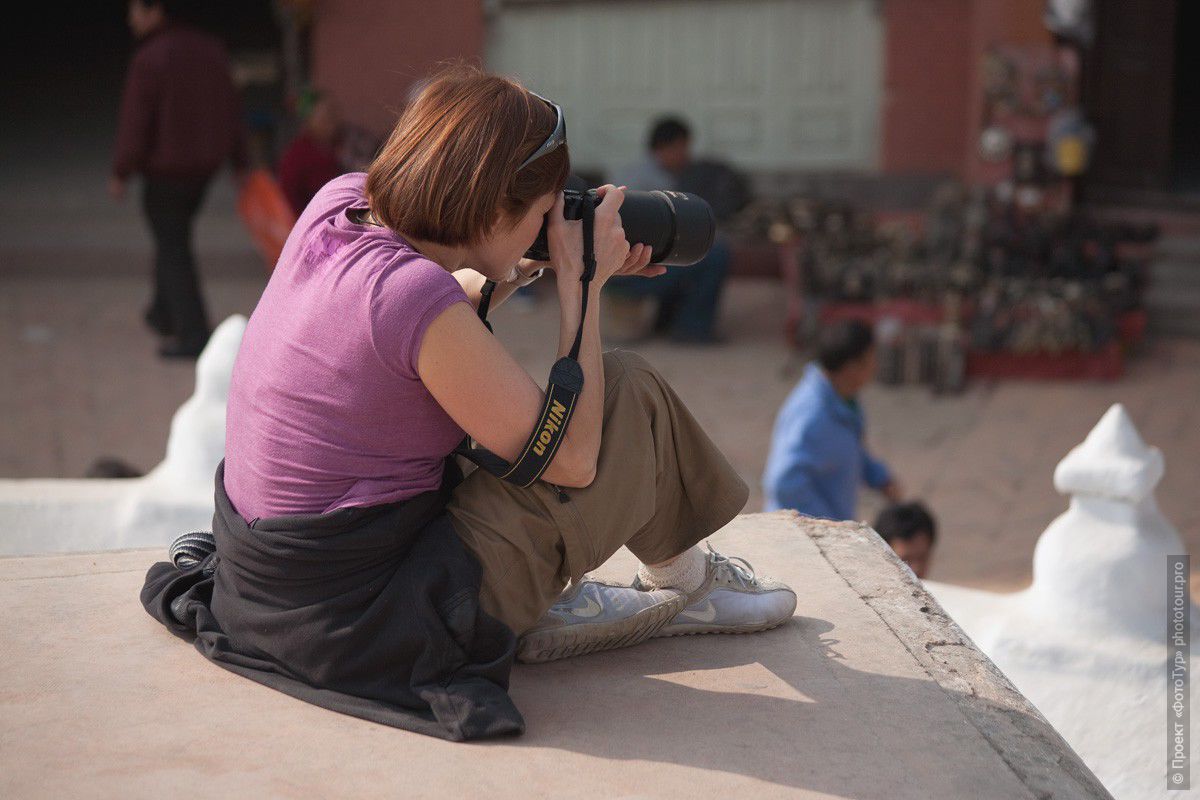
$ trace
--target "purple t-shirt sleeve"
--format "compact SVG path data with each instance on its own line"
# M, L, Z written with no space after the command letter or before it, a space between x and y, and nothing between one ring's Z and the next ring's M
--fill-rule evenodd
M381 276L375 285L371 301L371 335L374 348L382 363L399 377L418 381L417 360L425 333L431 323L446 309L457 302L469 302L467 296L455 278L435 262L423 258L404 259Z

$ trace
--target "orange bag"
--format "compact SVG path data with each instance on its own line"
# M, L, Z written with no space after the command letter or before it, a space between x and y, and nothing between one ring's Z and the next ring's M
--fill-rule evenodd
M237 202L237 210L266 264L268 273L272 271L280 255L287 237L296 221L296 216L281 189L271 173L264 169L257 169L250 172L240 190Z

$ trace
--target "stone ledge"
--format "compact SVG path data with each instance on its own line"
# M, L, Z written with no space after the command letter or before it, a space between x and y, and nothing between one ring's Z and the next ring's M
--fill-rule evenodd
M163 556L159 550L0 559L0 641L7 655L0 663L0 795L25 797L190 795L345 796L490 796L559 797L571 793L610 797L730 796L895 798L1102 798L1109 797L1061 738L962 633L868 527L808 520L783 513L740 517L712 538L714 546L790 583L799 595L798 617L775 632L739 637L685 637L514 671L512 693L529 724L523 738L457 746L311 707L214 667L144 614L136 598L145 567ZM604 577L629 578L635 562L622 552L599 571Z
M974 725L1004 761L1038 797L1108 797L1108 792L1063 738L975 644L874 531L867 524L806 521L806 527L825 558L890 629L918 663L957 702L964 716Z

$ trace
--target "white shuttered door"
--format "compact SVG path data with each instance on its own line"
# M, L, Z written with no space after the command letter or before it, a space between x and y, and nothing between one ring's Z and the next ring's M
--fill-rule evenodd
M767 170L826 169L871 169L877 160L882 38L876 0L661 0L657 2L559 2L496 4L492 9L488 55L489 69L518 77L531 88L565 106L574 163L581 168L610 170L640 157L650 121L663 113L679 113L693 125L698 152L726 158L743 167Z

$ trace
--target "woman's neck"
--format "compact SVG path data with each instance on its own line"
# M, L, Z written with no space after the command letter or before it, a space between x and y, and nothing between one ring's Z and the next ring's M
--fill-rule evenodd
M449 272L454 272L464 267L467 260L467 248L444 245L420 239L409 235L403 232L398 233L420 254L440 265ZM369 224L381 227L387 227L381 223L372 211L368 209L362 215L362 219Z
M401 236L415 249L422 255L440 265L449 272L454 272L464 267L467 260L466 248L444 245L415 238L401 232Z

